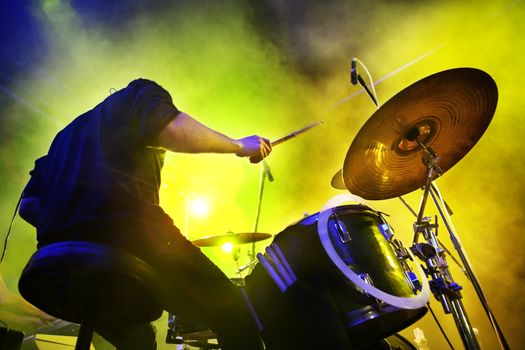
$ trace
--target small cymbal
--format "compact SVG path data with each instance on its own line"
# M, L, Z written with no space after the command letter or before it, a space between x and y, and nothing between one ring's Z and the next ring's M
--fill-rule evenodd
M347 189L345 184L344 182L343 173L343 169L340 169L332 178L331 182L331 186L336 189L346 190Z
M267 233L253 232L247 232L245 233L233 233L218 235L214 235L205 237L192 241L193 244L200 247L204 247L219 246L225 243L240 244L250 243L259 241L267 239L273 236Z
M471 68L458 68L445 71L426 77L404 89L389 100L370 117L357 134L348 150L343 167L343 178L345 186L351 193L367 199L385 199L397 197L422 187L426 181L426 168L422 160L424 153L423 148L415 141L416 137L424 146L432 148L438 155L437 165L443 174L465 156L481 137L487 128L494 114L497 105L498 93L494 80L486 73L480 70ZM434 174L435 179L439 174Z

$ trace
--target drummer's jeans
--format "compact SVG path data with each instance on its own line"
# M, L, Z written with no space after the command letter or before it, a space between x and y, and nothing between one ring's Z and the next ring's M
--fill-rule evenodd
M150 254L141 254L141 258L145 259L160 275L162 288L161 292L165 310L191 323L209 327L217 333L219 342L222 350L252 350L263 349L258 331L240 291L221 270L204 255L200 250L180 234L176 233L166 241L166 236L160 241L154 242L158 249L152 249ZM120 350L139 350L154 349L154 332L150 324L135 326L124 324L118 329L97 329L97 332L109 341Z

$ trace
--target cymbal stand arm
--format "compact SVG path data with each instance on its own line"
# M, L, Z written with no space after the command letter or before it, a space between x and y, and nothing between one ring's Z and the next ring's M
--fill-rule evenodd
M508 344L500 328L496 319L491 310L480 284L458 237L451 220L450 216L446 215L446 209L445 204L435 184L432 184L431 195L437 209L445 225L450 236L450 238L463 264L465 273L472 284L484 309L498 340L501 349L509 349Z
M437 222L432 225L429 218L424 216L424 213L431 187L437 155L431 148L428 148L416 138L416 140L426 153L423 159L427 169L426 181L423 194L417 216L416 222L414 225L414 237L413 244L411 249L418 258L426 263L427 267L426 272L433 283L441 286L443 280L441 267L445 266L443 251L439 245L438 241L433 229L437 232ZM433 290L432 291L441 304L445 313L451 313L451 309L449 300L442 287L437 290ZM418 243L420 234L423 235L427 243Z
M424 213L426 205L431 188L432 180L434 175L436 160L437 162L437 155L431 148L427 147L416 138L416 142L421 146L426 153L423 160L427 168L426 181L422 198L420 204L419 210L417 215L416 226L424 225ZM417 242L420 231L421 230L415 229L415 233L413 242L414 246Z
M454 282L450 273L444 250L440 246L437 237L437 230L438 226L436 217L434 225L430 223L430 218L424 216L424 212L432 186L432 181L436 172L438 176L441 172L437 164L438 155L429 147L427 147L416 138L416 142L421 146L425 153L423 161L427 168L426 181L416 223L414 225L414 239L411 249L414 254L427 265L425 272L431 278L430 283L431 290L436 298L441 304L445 313L452 314L465 348L469 350L479 350L480 347L461 301L461 286ZM427 243L418 243L418 238L421 233L425 239Z
M418 243L413 246L412 250L419 259L425 262L426 266L425 272L431 279L430 283L433 294L440 302L443 308L444 313L449 314L452 312L448 295L445 291L448 274L448 266L444 257L444 251L439 245L436 237L438 226L437 221L434 225L430 223L430 218L423 218L424 222L414 225L414 229L422 233L427 243Z

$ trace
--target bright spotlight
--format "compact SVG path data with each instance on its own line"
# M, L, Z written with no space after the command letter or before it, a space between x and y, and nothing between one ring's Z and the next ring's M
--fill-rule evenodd
M225 242L221 247L222 251L226 253L231 253L233 251L234 245L230 242Z
M210 208L209 203L206 199L202 198L194 198L196 199L192 199L190 204L191 212L195 215L199 217L204 217L208 215Z

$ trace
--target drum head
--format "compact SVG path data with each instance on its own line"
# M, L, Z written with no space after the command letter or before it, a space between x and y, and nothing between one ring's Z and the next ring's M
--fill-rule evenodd
M375 298L387 304L403 309L418 309L424 307L429 299L430 290L425 274L419 265L415 264L423 289L419 292L415 292L409 284L405 272L387 238L389 228L383 229L384 222L378 213L365 206L354 206L332 207L330 201L319 214L317 226L320 241L328 256L345 277L366 294ZM338 201L344 201L345 197L340 195Z

